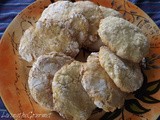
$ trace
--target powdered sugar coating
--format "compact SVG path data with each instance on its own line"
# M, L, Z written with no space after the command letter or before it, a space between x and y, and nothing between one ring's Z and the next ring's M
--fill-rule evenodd
M54 3L49 5L42 13L41 16L38 21L45 21L47 19L54 19L56 21L62 20L68 18L68 16L71 12L73 5L73 3L68 1L58 1ZM60 15L57 15L58 14Z
M82 81L81 80L82 85L88 94L92 99L97 107L101 108L107 112L113 111L117 108L121 108L121 107L124 103L124 102L126 95L124 92L120 91L120 89L116 87L116 86L110 78L106 72L101 66L99 62L99 60L98 53L92 53L87 59L87 63L85 64L84 65Z
M40 38L39 37L34 30L34 27L31 26L30 28L25 31L23 36L22 37L20 41L19 48L19 53L24 60L25 58L25 60L30 62L31 61L32 61L36 58L38 57L37 53L39 54L43 53L44 50L45 52L45 48L41 48L41 44L42 46L43 42L38 42Z
M65 53L67 55L72 56L70 57L74 57L78 54L79 50L79 45L77 41L75 41L75 38L73 38L68 29L64 27L63 28L63 24L59 22L53 22L52 19L48 19L43 22L39 21L37 22L37 26L36 30L39 34L43 40L45 40L46 45L45 44L41 47L45 48L46 47L48 48L48 51L53 51Z
M38 22L45 22L47 20L52 19L52 22L60 22L63 26L64 27L68 29L73 38L76 37L76 39L79 43L80 45L87 39L88 35L89 24L87 19L79 12L76 12L74 8L74 4L72 2L66 1L59 1L49 5L43 12Z
M53 104L52 89L51 84L55 73L64 65L72 62L74 60L70 57L65 55L66 54L53 52L47 55L44 55L40 56L34 64L29 73L29 77L28 82L30 92L34 100L42 106L47 109L53 111Z
M27 30L25 32L20 41L19 52L23 59L24 59L29 62L36 60L40 55L46 54L52 52L52 51L65 53L67 55L74 57L78 54L79 50L79 46L78 42L74 40L68 30L65 28L59 23L52 22L52 20L47 20L44 22L38 22L36 28L32 27L31 27Z
M87 1L78 1L74 3L74 11L78 13L80 13L85 16L89 23L89 31L88 35L89 33L88 39L84 42L83 46L85 47L90 45L95 42L99 40L98 34L97 31L98 30L100 21L103 17L102 13L98 6L99 5L94 4L93 2Z
M95 106L92 101L87 94L81 84L81 80L82 76L80 74L81 68L83 63L77 62L79 61L75 61L70 64L71 65L66 65L64 66L57 72L56 73L52 83L53 96L54 110L58 112L61 116L70 120L87 120L91 114L95 107Z
M100 25L98 32L98 33L101 38L103 43L106 45L114 52L119 56L122 58L138 63L142 58L148 54L149 50L149 42L146 37L138 27L127 21L121 18L110 16L103 19L101 20Z
M108 48L104 46L100 48L99 55L99 60L101 65L105 70L116 85L118 87L123 91L126 92L132 92L138 89L142 86L143 80L143 76L140 69L139 64L130 62L122 59L117 56L108 49Z

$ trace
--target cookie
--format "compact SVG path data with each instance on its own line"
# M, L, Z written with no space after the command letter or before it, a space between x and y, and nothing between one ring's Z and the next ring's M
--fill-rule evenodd
M52 92L52 88L51 84L54 76L55 74L63 65L71 63L73 60L71 57L67 56L66 55L62 53L53 52L47 55L43 55L39 57L38 58L36 62L33 65L29 73L29 77L28 82L30 92L34 100L43 107L49 110L53 111L53 101Z
M98 33L104 44L108 46L111 50L112 51L122 58L125 59L132 61L136 63L139 63L142 59L144 57L148 54L149 50L149 46L150 46L149 42L146 37L138 27L127 21L122 18L115 17L111 16L110 16L103 19L101 20L100 25L98 31Z
M59 23L54 22L54 23L50 21L52 20L47 20L44 22L38 22L36 28L32 27L31 27L27 30L25 32L20 41L19 52L19 53L23 59L29 62L33 62L34 61L41 55L49 53L53 51L57 52L61 52L72 57L74 57L78 54L79 50L79 45L77 41L73 40L73 38L68 30L65 28Z
M38 22L46 22L44 21L52 19L52 22L60 22L63 26L64 27L68 29L73 38L76 38L76 41L78 41L80 45L86 40L88 36L89 24L87 19L80 13L75 12L74 9L74 4L72 2L66 1L59 1L49 5L43 12Z
M94 103L93 102L84 89L81 84L81 78L82 78L81 74L80 74L83 63L76 61L75 61L68 65L65 65L57 72L56 73L52 83L53 96L54 110L56 111L63 117L70 120L87 120L91 114L95 107Z
M100 48L99 55L99 60L101 65L105 70L116 85L118 87L123 91L128 93L131 92L135 91L141 87L143 82L143 76L141 72L141 70L139 64L124 60L117 56L106 47L104 46Z
M97 7L99 6L93 3L94 2L86 1L78 1L74 3L74 7L75 7L74 11L78 13L80 13L85 16L89 23L89 31L88 36L89 34L88 38L83 44L84 47L88 47L94 43L95 42L99 40L98 34L97 31L98 30L100 21L103 17L103 15L99 7Z
M87 63L84 65L82 81L82 85L88 94L92 99L93 100L95 105L99 108L102 108L104 111L109 112L113 112L116 108L120 108L123 106L124 102L125 99L127 94L121 91L114 83L103 68L101 66L99 62L99 60L98 53L92 53L87 59Z
M29 62L34 61L34 59L38 57L37 54L37 53L39 54L43 53L43 49L41 49L41 42L38 42L40 38L39 37L37 33L35 32L35 28L32 26L28 28L24 33L21 39L20 40L19 49L19 53L22 58L23 59Z

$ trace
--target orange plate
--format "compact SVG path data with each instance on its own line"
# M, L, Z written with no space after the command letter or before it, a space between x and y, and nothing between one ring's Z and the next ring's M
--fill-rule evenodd
M29 6L25 9L18 15L16 17L9 26L5 32L2 38L0 45L0 92L2 99L12 116L16 119L35 119L39 120L42 119L63 120L57 113L48 111L42 108L36 103L34 101L30 95L27 84L28 72L31 66L26 62L21 59L18 53L18 49L19 41L24 31L30 26L34 24L40 16L42 12L53 0L39 0ZM160 76L160 30L150 18L141 10L136 6L126 0L90 0L97 4L115 9L123 14L123 17L136 25L141 28L146 35L150 41L151 48L149 54L144 61L142 68L144 72L144 78L145 78L143 87L132 95L129 99L127 99L123 108L119 109L112 113L106 113L100 110L95 110L93 114L90 119L91 120L106 119L104 120L115 119L121 120L126 119L124 120L138 119L138 120L147 118L150 120L155 120L158 118L160 111Z

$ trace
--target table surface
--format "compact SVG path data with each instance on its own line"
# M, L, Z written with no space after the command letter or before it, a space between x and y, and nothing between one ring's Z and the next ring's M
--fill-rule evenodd
M17 14L21 11L27 6L34 2L36 0L1 0L0 3L0 38L1 38L5 30L10 23ZM154 20L156 24L160 27L160 0L128 0L135 4L143 10ZM0 120L6 120L5 116L8 116L6 115L10 116L10 115L4 105L2 100L0 98ZM8 118L7 120L13 120L13 118L9 117Z

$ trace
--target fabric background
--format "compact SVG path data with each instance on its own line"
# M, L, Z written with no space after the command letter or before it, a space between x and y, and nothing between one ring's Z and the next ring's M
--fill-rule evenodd
M0 0L0 38L1 38L5 30L10 23L17 14L21 11L27 6L35 1L36 0ZM138 6L143 10L154 20L156 24L160 27L160 0L128 0L130 1ZM0 120L13 120L13 118L6 116L10 116L10 115L6 109L1 99L0 100ZM10 99L12 99L11 97Z

